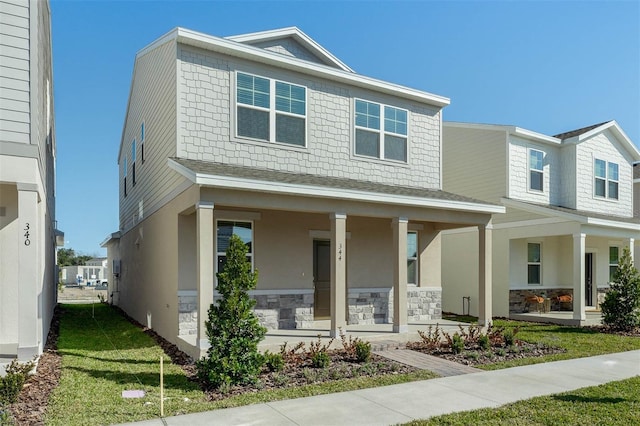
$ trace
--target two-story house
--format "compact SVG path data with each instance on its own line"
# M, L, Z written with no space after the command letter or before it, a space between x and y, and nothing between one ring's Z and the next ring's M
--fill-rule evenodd
M112 300L132 316L198 358L208 346L204 323L208 308L214 299L216 274L224 264L229 236L237 234L246 242L253 267L259 271L258 288L250 293L257 300L256 313L267 328L311 328L317 319L328 318L333 336L350 324L392 323L395 332L406 332L408 321L441 318L441 287L440 233L444 229L477 226L483 241L467 250L480 253L476 294L488 308L480 314L482 323L490 321L490 231L486 229L493 213L504 212L504 207L441 191L442 108L450 102L447 98L359 75L296 27L223 38L176 28L137 53L118 160L120 171L120 230L105 241L115 279L110 281Z
M503 203L507 214L495 216L493 222L493 313L499 316L507 316L529 310L528 296L539 296L549 300L551 310L568 309L573 311L569 322L584 323L586 310L595 310L611 280L623 248L628 247L633 251L635 242L640 238L640 221L633 215L633 163L640 160L640 152L614 120L557 135L549 136L513 126L492 125L448 122L444 124L444 189L488 201ZM477 239L475 230L453 230L443 237L443 286L450 294L442 309L459 312L462 298L468 296L475 280L474 271L456 267L457 261L469 262L459 250Z
M56 301L57 287L56 249L64 240L62 233L56 230L55 211L55 166L56 148L54 114L50 20L49 1L23 0L3 0L0 4L0 358L17 358L27 360L41 353L46 340Z

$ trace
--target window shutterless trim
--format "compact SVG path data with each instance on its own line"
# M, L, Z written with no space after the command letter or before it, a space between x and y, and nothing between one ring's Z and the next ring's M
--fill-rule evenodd
M605 199L613 201L619 201L619 164L596 158L594 158L593 167L593 198ZM604 164L603 176L597 176L597 164L599 162ZM605 187L603 189L604 194L597 194L598 182ZM610 173L615 166L615 178L610 177ZM612 188L615 188L615 195L612 195Z
M354 127L353 136L353 154L360 157L377 159L404 163L408 163L409 151L409 137L408 133L409 123L409 111L405 109L381 103L374 102L359 98L354 98L353 103L353 123ZM364 131L377 135L377 153L375 156L362 152L358 145L358 138L359 131L362 136ZM404 139L404 159L400 159L388 157L386 153L387 144L391 143L393 138ZM394 126L395 130L387 130L387 124ZM398 113L404 114L404 121L398 118ZM366 111L360 110L362 106L366 106Z
M527 242L527 285L542 285L542 243L534 242ZM529 260L529 245L537 245L539 252L539 258L538 262ZM529 266L538 266L538 282L529 282Z
M308 90L305 86L241 71L236 71L235 86L235 137L241 139L247 139L256 141L274 143L301 148L306 148L308 144ZM268 138L254 137L240 134L240 108L250 111L264 112L268 114L267 130ZM282 140L278 140L278 123L288 117L294 120L303 120L302 144ZM253 77L251 89L239 87L238 81L240 76ZM256 90L256 79L268 81L268 92ZM240 91L244 91L246 99L252 102L241 102L239 95ZM289 88L289 96L283 96L281 89ZM303 91L303 100L296 96L294 92ZM268 108L265 104L264 97L268 97ZM299 111L301 106L303 113Z
M528 190L539 193L544 193L544 162L545 152L538 149L532 148L528 148ZM541 160L542 164L540 169L532 167L532 153L540 153L542 156ZM532 187L533 180L532 177L534 173L538 173L540 176L540 181L541 187L540 189Z

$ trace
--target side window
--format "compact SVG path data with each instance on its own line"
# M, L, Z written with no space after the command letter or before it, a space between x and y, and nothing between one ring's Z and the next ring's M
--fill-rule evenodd
M594 166L594 196L599 197L608 198L614 200L618 200L619 172L619 166L617 163L609 162L599 159L595 159Z
M544 153L541 151L533 149L529 149L529 189L536 191L544 191L544 178L543 165Z
M407 132L408 112L405 110L359 99L355 99L355 154L369 157L407 162Z
M127 194L127 174L128 170L127 165L127 159L126 155L125 155L123 163L123 181L124 195L126 198Z
M140 140L141 160L142 164L144 164L145 160L144 144L145 140L145 124L143 121L141 124Z
M132 186L136 185L136 142L135 138L132 142L131 156L132 160Z
M609 249L609 282L613 282L616 271L617 273L619 258L619 247L611 246Z
M407 284L418 284L418 236L417 232L407 232Z
M541 259L541 243L528 243L528 253L527 266L528 270L527 275L527 283L530 285L538 285L542 284L541 279L541 268L542 264Z

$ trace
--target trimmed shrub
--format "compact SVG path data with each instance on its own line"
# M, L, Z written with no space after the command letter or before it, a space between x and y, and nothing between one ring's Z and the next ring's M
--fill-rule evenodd
M248 291L256 287L257 281L257 272L251 272L251 264L246 258L247 248L242 240L236 235L231 235L226 255L226 263L223 271L216 274L218 281L217 288L222 298L210 306L206 323L207 333L210 346L205 357L197 361L198 377L216 388L237 384L251 383L255 381L264 362L264 357L257 351L258 344L264 337L266 329L262 327L253 311L256 302L249 297Z
M357 362L361 363L368 362L371 357L371 343L359 340L355 344L355 353Z
M282 371L284 367L284 359L282 355L278 353L273 353L266 351L264 355L265 364L269 371L274 372L278 371Z
M323 369L328 367L330 363L330 358L327 352L322 351L314 354L311 358L312 366L315 368L323 368Z
M605 295L605 299L601 306L603 318L603 324L616 330L629 331L640 325L640 276L637 269L633 265L629 248L624 248L622 257L619 260L618 266L609 290Z

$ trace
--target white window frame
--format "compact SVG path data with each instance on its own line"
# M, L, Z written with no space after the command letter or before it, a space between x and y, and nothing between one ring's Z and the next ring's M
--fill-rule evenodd
M236 71L235 76L235 85L234 94L235 108L234 112L235 116L235 138L276 144L288 147L306 148L308 144L308 89L306 86L247 72L241 71ZM269 108L241 103L238 100L238 76L241 74L264 79L269 81ZM267 140L240 135L238 129L239 124L238 115L238 109L239 107L261 111L269 112L269 140ZM277 110L276 105L276 83L280 83L301 88L304 90L304 101L305 111L304 115L300 114ZM292 117L304 119L304 144L300 145L286 142L281 142L276 140L276 123L278 114Z
M614 267L617 269L621 253L621 247L616 245L611 245L610 247L609 245L608 259L608 263L609 269L608 267L609 275L609 282L613 282L613 274L611 274L611 268ZM617 249L617 259L615 263L611 263L611 249L614 249L613 248Z
M619 163L611 162L598 158L594 158L593 167L593 198L612 200L610 201L619 201L619 179L620 167ZM606 176L602 177L596 176L596 164L599 160L605 164L604 175ZM604 195L600 195L596 193L596 181L598 180L603 181L605 191ZM613 179L609 177L611 166L615 166L617 169L617 179ZM617 190L616 197L611 197L610 184L616 184Z
M419 283L419 236L417 231L407 231L407 236L411 234L415 234L416 246L416 255L411 257L407 250L407 262L411 261L415 261L415 283L407 282L407 284L416 285L416 287ZM408 242L408 237L407 239L407 244ZM407 249L408 249L408 243L407 245Z
M401 163L406 165L409 161L409 129L410 117L409 110L391 105L359 98L354 98L353 105L353 122L354 126L353 135L353 154L358 157L370 159L376 159ZM380 109L379 124L379 128L377 129L357 125L356 120L357 101L378 105ZM378 156L371 156L357 153L357 129L378 134L380 139ZM385 107L406 112L406 134L392 132L386 131L384 126L385 122ZM385 157L385 136L388 135L405 139L405 160L401 160Z
M528 177L528 190L532 192L540 193L544 193L544 162L545 152L541 150L533 148L528 148L528 172L529 170ZM542 166L540 170L531 167L531 162L532 154L534 152L542 154ZM541 175L541 179L542 189L532 188L532 178L531 180L532 173L538 173Z
M531 241L527 241L527 253L526 251L527 258L527 268L526 273L527 281L527 285L532 286L542 286L543 282L542 268L543 260L543 255L542 257L543 250L541 242ZM528 252L529 254L529 245L534 244L539 245L539 252L540 258L538 262L533 262L529 261ZM539 266L539 283L529 283L529 266Z
M218 235L218 226L219 222L249 223L251 227L251 247L252 251L246 255L251 258L251 271L254 272L254 263L255 241L255 222L252 220L247 220L227 218L215 218L215 239L216 247L215 268L214 275L221 271L218 270L219 260L218 260L220 256L226 256L226 251L220 251L217 243Z

